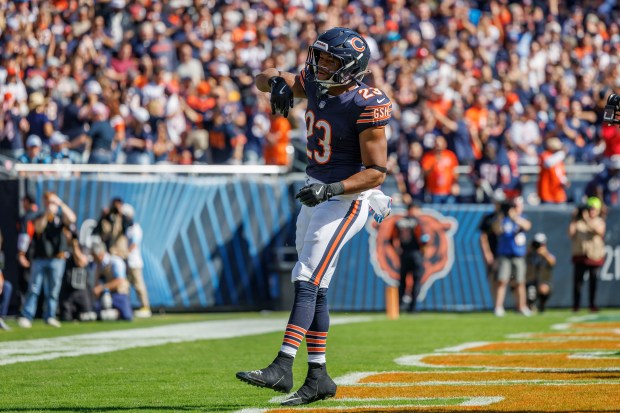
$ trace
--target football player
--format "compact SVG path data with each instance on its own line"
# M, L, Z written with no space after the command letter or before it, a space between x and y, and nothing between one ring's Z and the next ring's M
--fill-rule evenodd
M380 90L361 82L367 71L370 54L369 46L360 34L347 28L335 27L321 34L309 48L305 68L297 75L272 68L265 70L256 77L256 86L263 92L270 92L272 112L287 116L295 98L307 99L306 119L308 160L306 185L295 196L303 204L297 220L296 245L298 260L292 272L292 279L295 285L295 295L293 307L278 355L269 366L261 370L238 372L237 377L241 380L254 385L288 393L293 387L292 365L299 347L305 336L308 352L308 373L303 385L281 404L289 406L305 404L335 396L337 386L327 374L325 351L330 319L327 304L327 291L342 248L365 224L369 214L369 197L375 215L378 211L388 215L390 198L373 189L383 183L386 174L387 152L387 140L384 128L391 116L392 106L389 98Z

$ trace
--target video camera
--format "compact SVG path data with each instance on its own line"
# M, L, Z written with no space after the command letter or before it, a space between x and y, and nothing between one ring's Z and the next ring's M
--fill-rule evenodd
M505 200L505 201L501 203L500 208L501 213L504 215L508 215L510 210L515 207L515 204L513 200Z
M616 125L620 125L620 120L616 119L616 115L620 110L620 95L612 94L608 97L606 105L604 109L603 118L604 123Z
M583 213L590 210L590 206L585 203L582 203L577 205L576 210L574 217L574 221L579 221L583 219Z

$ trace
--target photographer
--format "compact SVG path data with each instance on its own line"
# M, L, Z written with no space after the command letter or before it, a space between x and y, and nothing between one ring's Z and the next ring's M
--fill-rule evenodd
M598 275L605 259L605 245L604 238L606 230L606 224L601 215L602 201L598 198L590 196L584 206L578 207L573 214L573 219L569 226L568 232L572 242L572 261L574 265L573 282L573 311L580 310L581 290L585 273L589 273L589 298L590 310L594 312L598 311L595 302L596 288Z
M67 240L69 248L66 258L66 263L62 286L60 294L60 316L62 321L72 321L74 320L87 321L96 319L96 314L92 311L91 298L91 293L88 281L88 273L89 257L82 248L79 242L79 238L74 226L64 229L64 234Z
M556 264L556 257L547 250L547 236L543 233L536 233L530 245L526 258L527 269L526 270L526 287L528 308L533 310L536 302L538 301L538 311L542 313L545 309L545 305L551 294L551 287L552 271Z
M93 235L98 235L105 244L108 252L125 260L127 259L129 253L127 231L132 224L131 220L122 214L123 202L121 198L114 198L111 203L110 207L104 210L101 217L93 231Z
M32 240L33 256L30 281L27 294L21 316L18 320L19 327L30 328L37 309L38 297L43 287L45 296L44 319L47 324L53 327L61 327L60 323L56 318L56 314L63 275L65 270L65 253L68 249L66 239L63 232L63 228L76 222L76 214L53 192L46 192L43 196L44 211L34 219L34 226L35 232Z
M497 251L498 261L498 271L495 286L495 315L501 317L505 315L504 303L506 291L509 282L513 276L517 284L516 294L518 311L525 316L530 316L532 312L526 307L525 290L525 272L526 238L525 234L531 227L531 222L523 217L523 199L519 197L512 201L507 201L502 204L499 218L493 226L498 239Z

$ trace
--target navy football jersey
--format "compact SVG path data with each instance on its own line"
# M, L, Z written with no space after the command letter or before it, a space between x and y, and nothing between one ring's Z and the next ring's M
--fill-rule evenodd
M325 95L318 99L316 91L317 85L312 82L305 82L305 70L300 73L300 79L308 100L305 118L306 124L308 165L306 169L307 175L324 183L332 183L344 180L357 173L363 169L360 147L359 134L368 128L386 125L391 117L392 107L390 99L380 90L359 82L358 87L337 96Z

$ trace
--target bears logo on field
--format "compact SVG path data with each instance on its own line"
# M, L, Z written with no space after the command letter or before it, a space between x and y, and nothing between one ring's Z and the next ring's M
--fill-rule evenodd
M425 253L424 262L424 273L418 301L423 301L428 291L434 282L447 276L454 263L454 241L453 237L458 227L458 223L454 218L445 216L435 210L427 209L422 209L420 219L425 231L430 237ZM371 219L367 227L370 235L369 244L371 262L376 272L388 285L397 286L400 278L400 258L392 244L391 239L396 222L404 217L405 212L391 215L379 225Z

